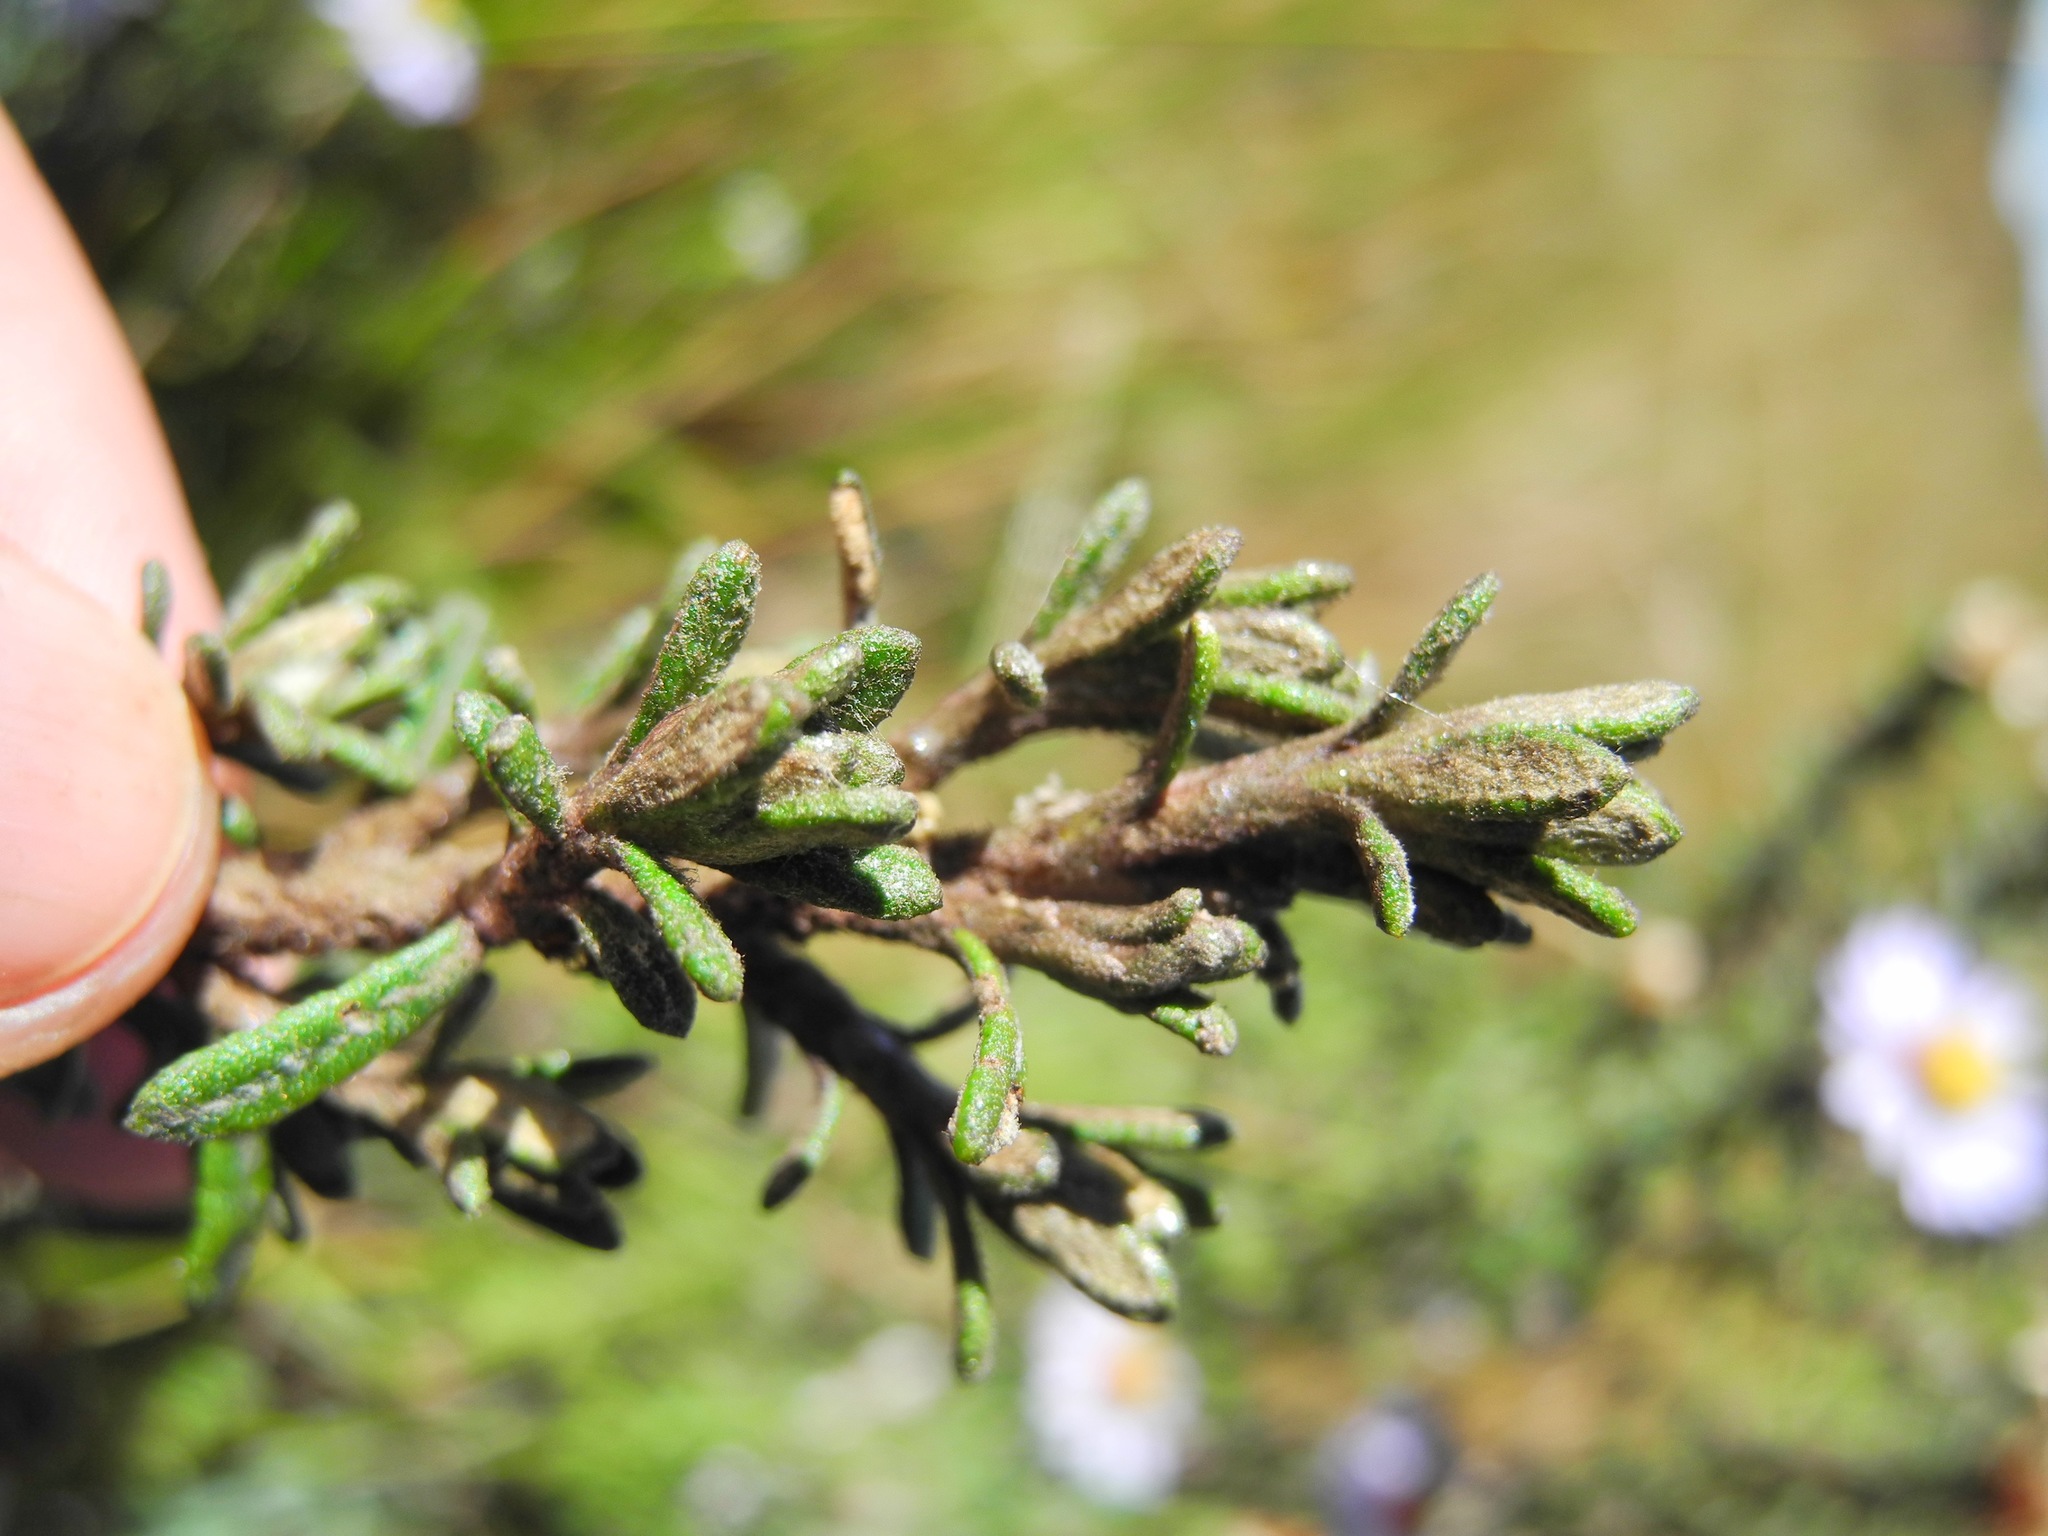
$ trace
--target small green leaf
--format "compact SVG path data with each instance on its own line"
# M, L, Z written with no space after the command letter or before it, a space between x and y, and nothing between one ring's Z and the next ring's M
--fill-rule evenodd
M1199 1003L1166 1003L1155 1005L1146 1011L1150 1019L1190 1042L1206 1055L1227 1056L1235 1050L1238 1039L1236 1021L1220 1003L1204 1001Z
M432 656L433 638L429 625L418 619L405 619L388 634L362 665L344 670L319 695L312 706L317 713L338 718L403 695L419 683Z
M337 500L317 510L297 544L269 552L255 561L227 603L222 639L231 650L292 606L308 583L330 564L339 551L360 530L360 517L349 503Z
M1486 616L1501 587L1497 575L1486 573L1465 584L1442 609L1410 651L1379 704L1360 721L1359 734L1364 737L1385 729L1439 681L1457 652Z
M1422 837L1410 839L1409 854L1418 866L1434 866L1462 882L1549 910L1597 934L1624 938L1635 930L1639 916L1624 894L1562 859L1445 838ZM1504 934L1478 933L1474 940L1481 943Z
M623 615L605 641L591 657L571 695L570 709L580 713L615 706L650 677L667 632L658 625L657 615L674 615L685 600L690 582L700 565L718 547L713 540L697 540L685 548L674 564L660 597L654 606L638 605Z
M750 626L760 583L760 557L743 542L733 541L722 546L696 567L656 656L651 677L631 725L621 739L620 750L630 750L676 707L708 692L739 652Z
M789 796L760 806L756 818L762 826L775 830L803 831L814 835L818 843L841 843L851 835L861 841L886 841L900 837L911 831L918 809L917 796L890 786L871 786L858 788L821 790Z
M631 843L615 844L622 867L640 892L664 940L700 991L714 1001L728 1002L738 999L743 987L743 963L723 929L690 889L655 859Z
M538 714L538 702L535 687L524 667L516 649L509 645L501 644L486 648L480 660L480 670L485 687L517 712L533 717Z
M852 640L860 649L860 663L857 676L839 699L820 708L809 722L810 730L875 731L892 713L914 679L921 651L919 639L910 632L884 625L871 625L849 631L842 638Z
M829 848L730 867L728 873L768 891L817 905L882 919L904 920L936 911L945 903L944 891L928 863L915 851L896 843L854 852Z
M997 1333L993 1305L985 1284L979 1277L956 1279L955 1290L955 1368L960 1380L971 1383L985 1380L994 1370Z
M1230 573L1219 584L1207 603L1210 608L1237 608L1279 606L1316 606L1347 594L1353 586L1353 573L1348 566L1329 562L1305 561L1287 567Z
M382 789L401 794L418 784L417 768L409 753L389 740L352 724L311 716L260 680L249 691L248 702L264 741L281 761L299 763L331 763L363 778Z
M308 761L316 755L314 723L300 708L279 696L267 687L259 684L250 692L249 705L259 732L271 749L285 761Z
M1405 849L1384 822L1370 811L1360 811L1354 829L1355 844L1372 893L1375 917L1382 931L1397 937L1406 933L1415 917L1415 899Z
M495 695L478 691L465 691L457 696L454 708L455 732L480 765L488 781L507 806L537 826L558 836L563 830L563 772L541 740L537 727L524 715L511 713Z
M404 793L417 785L420 777L419 767L412 755L390 744L387 740L346 722L314 721L309 728L310 757L329 761L391 793Z
M1637 755L1692 718L1700 703L1694 690L1667 681L1639 681L1552 694L1508 696L1452 713L1447 720L1461 726L1508 722L1564 728L1625 755Z
M888 743L873 735L839 732L823 732L805 736L804 742L818 747L832 757L831 777L847 788L892 787L902 784L905 774L904 764Z
M260 1135L246 1134L202 1141L194 1150L192 1217L181 1259L183 1288L187 1304L194 1312L212 1311L231 1298L242 1279L262 1229L275 1184L267 1138Z
M1536 842L1535 853L1593 865L1631 865L1650 862L1680 842L1684 829L1652 787L1636 780L1588 817L1550 824Z
M1037 1127L1058 1128L1082 1142L1131 1151L1192 1151L1220 1145L1232 1139L1232 1128L1226 1118L1211 1110L1146 1107L1072 1107L1032 1103L1022 1112L1025 1124Z
M952 936L954 951L972 983L980 1020L980 1033L974 1062L959 1097L953 1119L952 1144L955 1156L964 1164L978 1164L1015 1138L1018 1127L1018 1108L1024 1084L1024 1059L1022 1039L1002 967L985 943L968 929L956 929Z
M1225 710L1219 706L1229 703L1249 705L1256 714L1275 716L1306 729L1319 729L1344 723L1359 714L1360 700L1324 685L1296 678L1257 675L1223 669L1214 684L1214 698L1219 711L1238 718L1248 712L1240 709Z
M458 1133L451 1141L443 1184L452 1202L463 1214L474 1217L481 1214L491 1201L490 1165L482 1138L473 1131Z
M762 1194L762 1204L765 1209L774 1209L788 1200L803 1186L822 1163L843 1107L845 1092L843 1080L829 1069L819 1068L819 1100L810 1129L804 1141L781 1159L767 1181Z
M1019 709L1034 709L1044 704L1048 695L1044 670L1035 653L1024 642L1012 640L999 644L992 649L989 660L990 669L1010 702Z
M720 549L720 542L710 538L699 538L691 542L682 549L673 563L654 608L658 614L674 615L687 599L693 581L704 562ZM642 672L651 674L663 635L649 635Z
M1228 568L1241 544L1241 535L1229 528L1198 529L1154 557L1114 594L1095 605L1076 611L1034 647L1048 671L1084 659L1102 656L1167 635L1199 609Z
M867 660L866 648L858 632L847 631L801 655L778 671L774 676L792 683L814 712L847 698L864 673Z
M392 576L372 573L349 578L337 583L328 595L331 601L362 604L380 615L395 615L412 612L418 608L417 594L411 584Z
M152 647L159 646L171 610L173 595L169 574L162 561L151 558L141 568L141 631Z
M646 674L652 659L643 665L642 656L656 634L656 610L640 605L624 613L586 664L571 693L570 707L577 714L613 706L634 682Z
M1616 938L1631 936L1638 925L1640 915L1624 894L1589 873L1559 859L1537 856L1530 861L1545 889L1555 898L1555 906L1582 926Z
M1149 755L1152 799L1155 807L1186 762L1215 686L1221 655L1220 640L1214 623L1205 615L1198 612L1189 619L1182 642L1179 668L1173 693Z
M1163 1321L1171 1316L1177 1303L1177 1281L1159 1243L1132 1223L1109 1225L1054 1202L1026 1202L1008 1212L1008 1228L1021 1245L1054 1267L1079 1289L1105 1307L1138 1321Z
M1149 491L1143 479L1129 478L1112 487L1100 500L1084 522L1074 543L1026 632L1026 640L1043 639L1069 615L1097 601L1142 534L1151 514Z
M132 1131L159 1139L188 1141L260 1129L307 1104L419 1029L461 993L483 961L483 948L470 924L457 918L408 947L371 964L339 986L284 1009L267 1022L176 1059L141 1086L124 1122Z
M489 620L488 612L475 599L457 594L442 598L426 618L432 637L431 657L417 682L405 692L399 716L386 736L409 763L414 784L453 749L453 714L456 695L480 679L480 667Z
M261 834L257 819L248 801L239 796L230 794L222 797L221 808L221 823L223 835L235 846L245 849L253 849L260 846Z

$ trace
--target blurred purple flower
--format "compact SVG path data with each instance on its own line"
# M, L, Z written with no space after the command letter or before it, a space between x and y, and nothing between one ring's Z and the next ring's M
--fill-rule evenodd
M1454 1455L1447 1435L1427 1406L1408 1394L1392 1394L1339 1424L1324 1440L1318 1456L1318 1482L1330 1536L1397 1536L1416 1531L1430 1500L1448 1476Z
M1821 971L1822 1041L1829 1058L1820 1091L1829 1116L1858 1134L1871 1167L1897 1180L1906 1216L1921 1229L1945 1235L1990 1237L2020 1227L2048 1209L2048 1104L2037 1062L2040 1044L2034 999L2011 971L1976 960L1964 939L1930 913L1904 907L1861 918Z
M313 0L316 13L342 35L364 80L400 121L416 126L457 122L469 116L476 104L481 72L480 54L473 25L454 0Z

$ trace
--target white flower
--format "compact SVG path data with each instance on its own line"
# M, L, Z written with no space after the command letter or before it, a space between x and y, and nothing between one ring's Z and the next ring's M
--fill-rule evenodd
M452 0L315 0L315 13L341 33L364 80L400 120L414 126L457 122L467 117L475 106L480 78L479 50L472 23Z
M775 283L795 274L808 256L808 234L804 214L780 180L761 170L734 174L720 187L716 198L715 221L719 237L742 272L757 282Z
M1908 1219L1927 1231L1951 1235L1988 1236L2014 1229L2048 1209L2048 1102L2036 1060L2040 1042L2031 995L2009 971L1976 961L1964 941L1932 915L1908 908L1859 919L1822 973L1823 1042L1830 1059L1822 1084L1822 1102L1833 1119L1858 1133L1871 1166L1897 1180Z
M1054 1282L1040 1296L1030 1321L1024 1389L1025 1414L1041 1464L1097 1504L1124 1509L1152 1508L1170 1498L1182 1475L1189 1439L1200 1416L1200 1373L1192 1357L1160 1327L1135 1323L1111 1313L1063 1282Z

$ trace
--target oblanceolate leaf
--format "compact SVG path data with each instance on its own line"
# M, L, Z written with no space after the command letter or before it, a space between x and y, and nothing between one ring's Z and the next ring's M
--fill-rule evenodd
M558 833L563 829L563 773L543 743L533 722L524 715L511 713L493 694L467 690L456 698L454 714L456 734L481 766L489 783L510 808L547 831Z
M728 872L775 894L871 917L898 920L925 915L944 905L945 893L928 863L914 850L895 843L857 851L829 848L731 867Z
M1096 602L1143 532L1150 515L1150 495L1144 480L1132 478L1120 482L1102 497L1083 524L1075 542L1027 630L1026 639L1035 641L1049 635L1069 614Z
M676 707L709 691L744 644L759 590L761 568L759 556L741 541L730 541L708 556L695 568L654 661L653 672L634 719L621 739L621 750L630 750Z
M221 639L232 649L292 606L310 581L321 572L360 529L360 518L351 503L336 500L316 512L298 543L259 555L227 601Z
M697 988L714 1001L729 1002L739 998L743 983L743 962L720 925L685 884L646 852L628 843L620 843L617 850L623 868L641 894L663 938Z
M211 1310L230 1298L239 1285L264 1225L275 1183L268 1143L263 1135L243 1134L202 1141L195 1150L191 1223L181 1258L183 1291L188 1305L195 1313Z
M958 1099L952 1130L953 1153L962 1163L978 1164L1015 1137L1024 1079L1024 1056L1021 1036L1003 969L985 943L969 930L961 929L952 934L955 954L970 978L981 1024L975 1059Z
M1360 723L1360 733L1369 735L1383 729L1410 712L1410 706L1439 681L1460 648L1486 616L1500 589L1499 577L1489 572L1471 580L1452 597L1417 641L1387 686L1386 695Z
M159 1139L189 1141L260 1129L305 1105L426 1024L461 992L483 961L483 947L467 921L455 919L414 944L369 965L341 985L282 1010L266 1023L244 1030L175 1060L138 1089L125 1122L130 1130Z

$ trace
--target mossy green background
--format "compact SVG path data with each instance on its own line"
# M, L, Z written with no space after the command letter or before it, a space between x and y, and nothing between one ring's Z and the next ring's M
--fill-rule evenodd
M50 38L22 0L0 14L0 87L82 233L145 364L221 575L333 493L354 497L370 526L356 562L483 594L550 684L692 537L746 537L770 559L759 634L814 632L834 605L824 492L842 464L866 476L888 544L882 615L928 643L910 713L1024 618L1080 504L1123 473L1154 485L1154 543L1210 521L1244 528L1248 560L1345 559L1360 584L1329 618L1347 644L1395 654L1464 578L1496 568L1506 592L1445 698L1662 674L1699 686L1707 706L1651 769L1691 837L1627 885L1652 915L1707 922L1836 729L1902 664L1962 581L1987 571L2046 587L2044 452L2025 390L2014 258L1986 191L2009 7L1969 0L1059 3L846 7L494 0L472 7L490 57L481 111L459 130L404 130L357 90L336 39L289 0L174 0L85 44ZM17 1510L54 1530L632 1533L700 1530L680 1489L706 1455L753 1457L769 1533L1282 1532L1312 1528L1311 1448L1353 1404L1394 1385L1431 1393L1468 1451L1433 1530L1595 1533L2016 1530L2010 1468L2034 1421L2005 1357L2048 1291L2041 1236L1985 1247L1924 1241L1813 1105L1812 966L1855 909L1898 896L1944 902L2040 812L2021 743L1969 707L1922 763L1873 787L1812 854L1790 911L1742 950L1702 1005L1650 1020L1620 1002L1627 951L1544 923L1528 952L1470 955L1379 937L1363 913L1309 903L1298 917L1310 1004L1292 1031L1240 988L1245 1044L1225 1063L1026 975L1018 984L1035 1094L1066 1100L1205 1101L1236 1119L1239 1141L1208 1157L1229 1221L1184 1247L1185 1335L1209 1375L1209 1434L1182 1501L1151 1517L1093 1512L1031 1469L1016 1410L1016 1340L1038 1276L1006 1254L994 1280L1009 1347L995 1381L893 1425L805 1418L880 1328L946 1325L947 1285L893 1240L885 1148L857 1105L815 1185L770 1217L756 1191L801 1111L794 1083L766 1129L736 1124L737 1020L710 1007L689 1042L650 1041L591 986L514 956L486 1030L506 1047L653 1048L663 1071L619 1102L649 1161L620 1255L585 1254L495 1217L470 1225L378 1148L364 1200L319 1210L311 1245L267 1247L235 1319L171 1329L163 1245L36 1231L11 1240L7 1326L81 1433L13 1471ZM749 279L718 234L738 175L772 175L805 216L807 258L786 280ZM946 814L964 825L1056 770L1084 784L1119 770L1123 748L1059 741L963 777ZM906 1019L949 996L946 973L839 939L822 947L863 997ZM1983 931L1999 954L2048 977L2026 916Z

